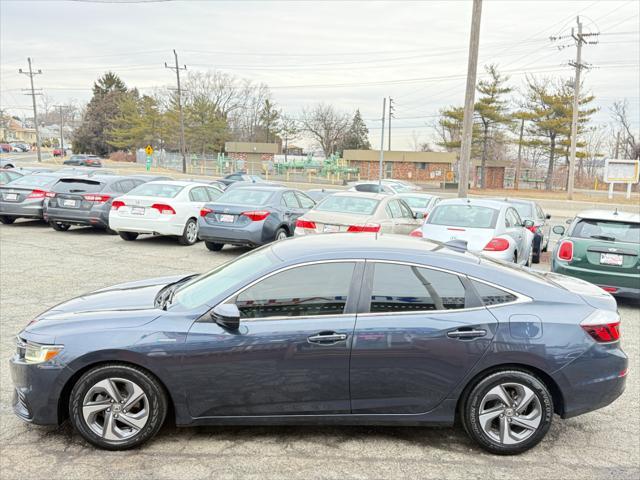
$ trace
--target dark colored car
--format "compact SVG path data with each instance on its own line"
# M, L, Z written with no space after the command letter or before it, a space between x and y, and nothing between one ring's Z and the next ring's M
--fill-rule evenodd
M89 167L102 167L102 163L101 158L95 155L88 155L86 159L84 161L83 165Z
M9 144L3 143L4 144L0 144L0 151L2 152L9 153L13 151L13 146Z
M225 244L254 247L292 236L295 230L296 220L314 206L315 202L301 191L275 186L260 186L256 185L239 187L228 190L213 203L205 204L198 221L200 239L204 240L207 248L213 251L220 251Z
M238 182L255 183L265 183L264 179L258 175L250 175L245 173L239 172L235 172L237 173L230 174L218 180L220 182L227 186Z
M59 173L63 173L69 176L76 176L85 175L90 177L97 175L117 175L116 171L101 168L100 170L94 168L83 166L67 166L56 171ZM136 175L132 175L132 176L139 177Z
M17 350L11 361L14 412L21 418L35 424L55 425L68 418L85 440L104 449L119 450L137 446L156 435L170 411L177 426L288 424L450 426L459 418L466 431L483 449L500 454L521 453L541 441L551 426L554 413L570 418L611 404L625 389L628 360L620 345L619 319L614 298L591 284L559 275L542 274L409 237L365 234L339 234L304 237L277 242L242 256L203 275L158 278L113 286L64 302L35 318L17 336Z
M23 176L25 175L13 169L2 169L4 170L0 170L0 185L4 185L14 180Z
M0 222L7 224L14 223L17 218L43 219L43 204L47 194L55 183L61 178L61 175L51 172L49 173L37 173L26 175L0 187Z
M73 225L90 226L107 229L109 225L109 213L113 200L117 197L146 182L144 180L133 177L112 175L94 175L89 177L81 176L60 179L47 194L47 200L44 211L44 218L56 231L66 231Z
M77 154L75 154L70 156L70 158L63 161L63 165L67 165L84 166L87 155Z
M615 296L640 299L640 217L637 213L602 211L595 210L582 212L573 219L567 230L561 225L556 225L553 231L564 236L558 241L552 256L551 266L552 271L578 278L595 284Z

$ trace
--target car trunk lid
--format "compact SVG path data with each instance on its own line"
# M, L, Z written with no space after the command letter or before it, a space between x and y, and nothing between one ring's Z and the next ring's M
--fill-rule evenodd
M315 224L315 229L307 228L303 229L308 233L323 233L346 232L351 225L364 225L373 222L371 215L360 215L349 213L314 211L304 216L305 219Z
M439 241L444 243L455 240L462 240L467 242L467 248L472 251L482 251L487 244L494 236L494 230L487 228L474 228L437 225L425 223L422 228L423 238Z

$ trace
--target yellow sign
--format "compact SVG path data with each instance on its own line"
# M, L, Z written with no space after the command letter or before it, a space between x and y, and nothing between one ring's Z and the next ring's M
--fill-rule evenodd
M151 145L147 145L145 149L146 154L150 156L151 155L152 155L154 150L153 149Z

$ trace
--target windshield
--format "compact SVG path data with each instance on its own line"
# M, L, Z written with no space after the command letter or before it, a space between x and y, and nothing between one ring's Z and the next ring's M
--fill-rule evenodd
M216 201L216 203L235 204L258 206L267 204L268 201L275 192L267 190L260 190L242 187L244 188L240 188L226 191Z
M571 236L579 238L586 238L597 239L630 243L640 243L640 224L638 223L585 219L581 219L575 226Z
M427 221L428 224L475 228L494 228L498 216L499 210L487 207L472 205L439 205L433 212Z
M327 212L346 213L360 215L372 215L375 211L379 203L379 200L352 196L328 196L316 206L314 210Z
M128 196L147 196L152 197L173 198L184 188L183 186L160 183L146 183L135 188L128 192Z
M402 196L401 198L412 208L426 208L430 201L432 197L430 196Z
M189 309L196 308L206 304L223 292L229 289L238 288L254 275L281 262L272 254L270 246L266 246L241 256L234 260L218 267L205 274L192 279L176 290L173 301Z

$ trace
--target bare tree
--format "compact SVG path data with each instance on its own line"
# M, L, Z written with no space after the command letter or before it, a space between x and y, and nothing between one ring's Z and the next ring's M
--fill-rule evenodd
M332 155L335 144L339 144L349 128L349 116L345 113L338 112L333 106L320 103L310 109L303 109L302 121L305 129L311 136L322 150L326 156Z
M627 112L628 105L626 99L621 101L616 101L610 109L611 114L613 121L616 138L620 133L620 142L617 149L619 151L618 156L621 158L635 159L640 158L640 145L636 140L638 132L633 130Z

